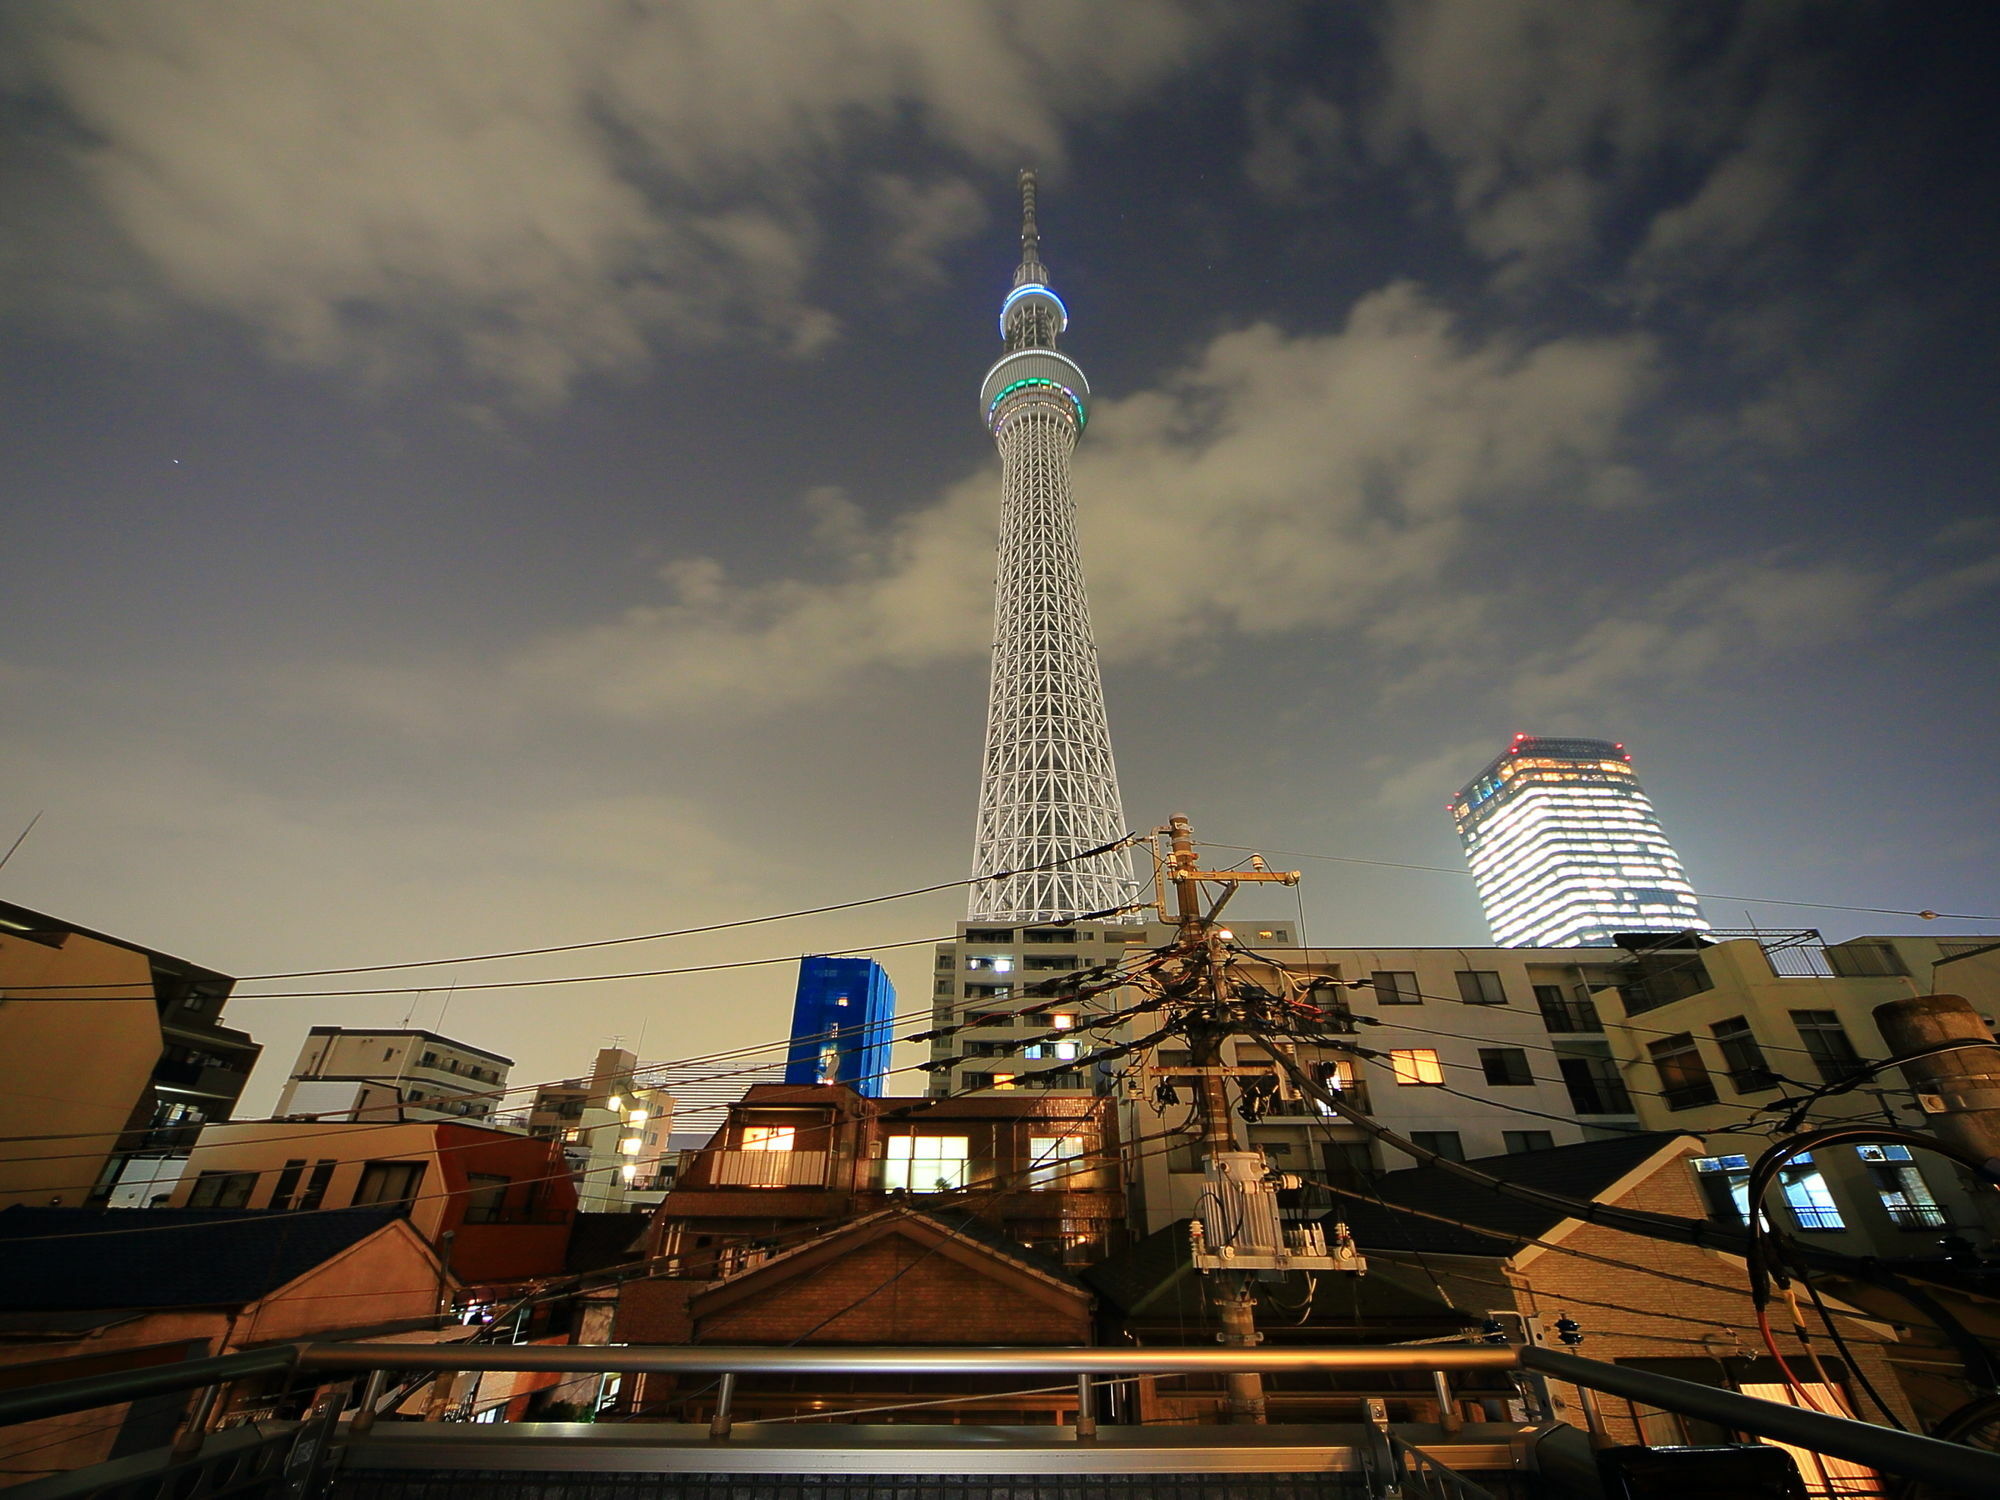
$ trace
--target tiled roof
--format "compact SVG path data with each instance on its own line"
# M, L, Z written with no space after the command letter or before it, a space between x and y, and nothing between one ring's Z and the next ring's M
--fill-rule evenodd
M1434 1166L1384 1173L1369 1186L1381 1202L1344 1196L1326 1218L1347 1221L1361 1249L1412 1250L1441 1254L1504 1256L1529 1239L1541 1237L1568 1215L1503 1195ZM1500 1180L1586 1200L1593 1199L1681 1136L1672 1132L1645 1132L1526 1153L1482 1158L1470 1164ZM1406 1206L1479 1227L1475 1230L1395 1211Z
M0 1311L240 1306L271 1292L393 1223L399 1215L395 1209L359 1209L306 1213L235 1210L11 1208L0 1212Z

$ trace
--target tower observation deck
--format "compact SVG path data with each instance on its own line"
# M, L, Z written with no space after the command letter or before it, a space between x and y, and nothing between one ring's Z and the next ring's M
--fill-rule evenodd
M992 670L969 917L1006 923L1046 922L1122 908L1136 899L1129 852L1121 848L1080 860L1076 856L1118 840L1126 833L1075 531L1069 458L1088 421L1089 386L1079 365L1055 348L1068 316L1041 263L1034 174L1023 171L1021 261L999 315L1006 351L987 373L980 394L981 414L1000 451L1002 483Z

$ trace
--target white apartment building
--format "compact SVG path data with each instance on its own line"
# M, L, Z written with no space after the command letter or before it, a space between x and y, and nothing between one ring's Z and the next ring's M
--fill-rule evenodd
M273 1112L277 1118L306 1117L383 1122L457 1120L486 1123L499 1114L512 1059L426 1030L351 1030L335 1027L312 1027Z
M591 1077L538 1086L526 1124L531 1134L560 1139L577 1187L580 1210L587 1212L614 1212L656 1207L671 1185L672 1134L676 1100L657 1084L656 1070L642 1070L634 1053L621 1048L604 1048L597 1053Z

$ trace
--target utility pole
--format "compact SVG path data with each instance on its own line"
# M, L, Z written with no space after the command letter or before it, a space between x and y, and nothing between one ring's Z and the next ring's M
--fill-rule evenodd
M1184 814L1169 821L1170 850L1166 874L1174 889L1178 937L1173 956L1179 962L1179 980L1169 988L1180 990L1201 1123L1208 1206L1227 1200L1234 1211L1220 1216L1240 1224L1268 1219L1268 1234L1243 1247L1248 1261L1275 1236L1282 1260L1283 1236L1261 1155L1238 1146L1225 1083L1224 1040L1236 1030L1233 999L1225 980L1227 934L1214 920L1241 881L1296 884L1300 875L1262 870L1211 872L1199 870L1191 826ZM1255 1269L1224 1269L1218 1264L1236 1257L1235 1235L1211 1236L1202 1218L1196 1220L1195 1262L1209 1275L1209 1293L1220 1327L1219 1340L1229 1348L1255 1348L1261 1340L1255 1324L1255 1302L1250 1285ZM1257 1424L1267 1420L1262 1376L1253 1372L1228 1374L1226 1414L1229 1422ZM1212 908L1203 913L1201 886L1207 880L1225 886ZM1250 1212L1253 1200L1267 1213Z

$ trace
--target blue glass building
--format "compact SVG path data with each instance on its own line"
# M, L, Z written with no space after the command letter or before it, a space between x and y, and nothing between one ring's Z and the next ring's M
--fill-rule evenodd
M801 959L785 1081L789 1084L846 1083L865 1096L880 1097L890 1063L895 990L884 968L873 959L811 956Z

